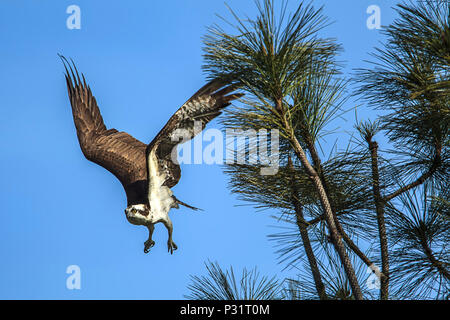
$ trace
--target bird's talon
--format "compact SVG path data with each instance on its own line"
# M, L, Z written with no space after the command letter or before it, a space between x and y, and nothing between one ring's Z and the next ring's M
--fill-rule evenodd
M178 249L177 245L172 241L168 241L168 252L170 252L170 254L173 254L173 251Z
M145 242L144 245L144 253L147 253L151 250L149 249L155 245L155 241L151 240L149 240Z

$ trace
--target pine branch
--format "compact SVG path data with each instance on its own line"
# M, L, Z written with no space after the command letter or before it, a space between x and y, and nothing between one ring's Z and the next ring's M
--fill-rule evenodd
M384 276L380 279L381 283L380 294L382 300L388 300L389 296L389 264L388 243L386 231L384 212L384 202L381 196L379 183L380 183L378 163L378 144L372 140L372 135L367 135L366 138L371 155L372 165L372 178L373 194L375 203L378 226L381 255L382 265L382 272Z
M331 200L330 203L333 215L333 219L336 225L338 231L348 246L367 266L373 268L374 264L359 248L351 239L345 231L342 226L338 219L338 215L336 214L335 207ZM320 158L314 145L311 137L307 136L307 140L306 144L313 160L314 167L316 168L323 184L325 190L327 194L331 194L328 184L325 177ZM384 278L385 276L384 272L380 275Z
M312 248L308 233L307 226L303 214L303 208L297 196L298 192L297 188L295 187L295 183L291 183L291 187L293 190L293 195L292 199L293 205L295 209L296 218L296 222L299 229L305 252L308 259L309 265L313 276L314 282L318 295L321 300L327 300L327 296L320 272L313 249ZM288 159L288 166L289 170L293 171L293 166L290 156Z
M384 197L384 203L391 200L405 192L414 188L424 183L427 179L431 178L438 169L442 162L441 157L442 150L442 146L438 145L435 149L435 156L429 169L419 177L419 178L405 186L402 187L388 195Z
M361 300L363 299L362 293L354 270L350 260L345 250L345 247L342 241L342 238L335 225L332 211L329 200L322 183L315 169L311 165L303 149L295 136L291 136L291 142L295 153L302 164L305 168L318 193L324 211L325 217L330 233L332 241L334 245L346 272L354 295L356 299Z

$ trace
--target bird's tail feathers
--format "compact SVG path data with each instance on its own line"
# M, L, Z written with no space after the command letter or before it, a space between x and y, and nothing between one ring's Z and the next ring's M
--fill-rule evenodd
M203 211L202 209L191 206L181 201L174 196L171 196L174 198L175 202L177 205L181 205L186 207L195 211Z

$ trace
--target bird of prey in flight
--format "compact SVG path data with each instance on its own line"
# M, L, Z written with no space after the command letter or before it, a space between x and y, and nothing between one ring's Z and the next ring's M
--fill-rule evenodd
M179 144L179 139L175 138L177 130L186 130L192 139L200 130L194 130L194 123L200 122L202 131L206 124L220 114L222 109L231 104L232 100L239 98L242 94L232 93L236 88L220 80L212 80L201 88L171 116L166 124L148 145L136 139L126 132L120 132L115 129L108 129L105 125L95 98L86 82L83 74L79 75L74 63L70 64L65 57L60 56L64 64L69 98L78 139L82 152L87 159L103 167L112 173L123 185L127 198L126 218L131 224L147 226L149 233L149 238L144 244L144 252L148 253L150 248L156 243L152 240L152 234L156 223L162 222L168 230L168 251L172 254L177 247L172 238L173 226L168 214L171 208L178 208L183 205L191 209L197 209L177 199L173 194L171 189L179 182L181 171L178 163L171 159L172 150Z

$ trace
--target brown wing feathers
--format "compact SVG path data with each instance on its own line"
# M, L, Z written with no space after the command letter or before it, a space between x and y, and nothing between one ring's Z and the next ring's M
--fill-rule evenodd
M171 139L172 135L176 129L184 129L189 131L193 138L194 130L194 121L198 120L202 122L202 129L210 121L220 114L222 109L231 104L231 101L242 96L242 94L232 94L227 96L225 95L237 89L231 85L223 88L224 82L216 79L211 81L198 90L195 94L176 111L165 125L160 131L147 148L148 153L156 144L160 145L162 141L172 144L179 144L176 142L172 142ZM222 88L220 91L216 91L221 88Z
M88 85L87 85L83 75L80 76L74 64L71 65L66 58L60 56L64 64L69 97L71 104L74 121L80 146L86 158L91 161L100 165L112 173L120 180L128 194L127 187L139 180L146 180L146 168L145 151L146 145L125 132L119 132L115 129L107 129L104 123L96 101Z
M87 86L83 75L83 84L75 67L75 72L65 58L61 57L63 61L66 72L65 76L67 85L69 98L71 103L74 122L77 130L77 134L82 151L85 153L89 147L88 139L95 134L99 134L106 130L104 123L95 99L92 94L90 88ZM69 65L70 73L67 67Z
M171 161L171 152L177 145L180 141L176 140L172 141L174 134L177 129L183 129L189 132L191 139L199 132L194 132L194 126L196 121L201 122L201 129L203 130L207 123L214 119L216 116L220 115L222 109L231 104L231 101L243 95L238 93L227 95L237 88L231 85L224 87L225 83L220 80L216 79L211 81L198 90L187 102L182 105L148 146L146 150L147 158L152 149L156 148L156 154L159 159L160 167L166 174L166 181L164 184L171 187L178 183L180 176L179 166Z

